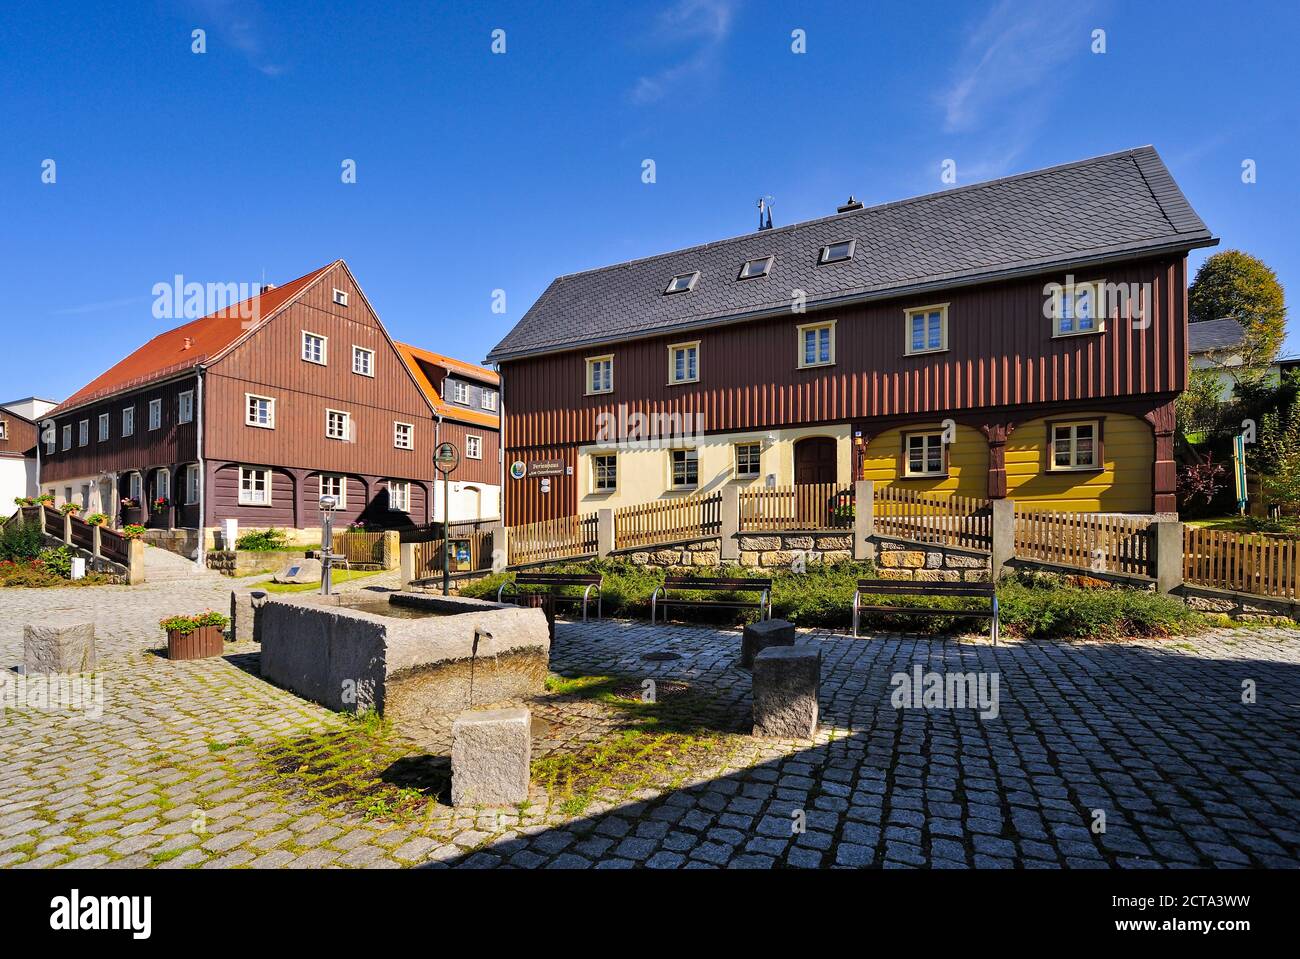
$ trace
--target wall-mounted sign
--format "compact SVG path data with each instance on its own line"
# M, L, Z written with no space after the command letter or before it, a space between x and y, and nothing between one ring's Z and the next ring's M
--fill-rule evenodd
M533 461L527 464L527 476L532 477L545 477L565 475L565 460L541 460Z
M523 461L517 460L510 465L509 473L512 479L517 480L523 479L526 474L526 465Z
M544 494L549 494L551 490L551 483L550 478L545 477L540 479L540 492Z

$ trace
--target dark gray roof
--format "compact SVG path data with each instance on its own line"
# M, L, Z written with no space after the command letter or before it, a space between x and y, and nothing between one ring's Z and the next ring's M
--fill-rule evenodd
M1145 147L836 215L557 278L487 358L491 361L661 333L788 310L794 289L804 290L809 308L849 299L864 299L991 279L1004 275L1158 250L1210 245L1215 241L1172 179L1154 148ZM856 238L856 251L850 261L818 266L822 245ZM743 261L775 255L768 277L739 280ZM664 295L672 276L699 270L701 275L691 292Z
M1190 354L1196 354L1239 347L1244 342L1245 330L1239 322L1229 317L1211 320L1191 322L1188 325L1188 350Z

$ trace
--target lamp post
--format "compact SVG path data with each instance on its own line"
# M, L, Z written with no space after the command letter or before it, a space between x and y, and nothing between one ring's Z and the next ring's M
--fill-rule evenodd
M444 508L443 527L444 539L443 562L443 596L449 595L449 573L452 556L452 544L449 527L450 520L449 477L459 463L459 451L453 443L443 442L438 445L435 454L435 467L443 478L443 504Z
M319 498L319 508L321 515L321 534L322 538L321 557L322 565L321 588L321 595L325 596L330 595L332 588L332 563L337 558L332 550L333 517L338 505L337 497L325 495Z

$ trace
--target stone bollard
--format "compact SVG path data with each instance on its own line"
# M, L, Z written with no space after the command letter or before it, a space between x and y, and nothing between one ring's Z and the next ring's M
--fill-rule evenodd
M795 627L786 620L773 619L745 625L743 632L740 665L746 668L752 668L755 656L763 650L772 647L789 647L794 645Z
M492 710L466 711L454 721L452 731L452 805L457 806L473 805L490 806L516 805L527 800L530 786L531 726L530 711L523 707Z
M807 739L815 735L817 728L821 657L820 650L804 646L774 646L757 653L753 663L753 736L789 739Z
M29 675L52 673L82 673L94 671L96 662L94 625L90 623L56 625L28 625L24 627L24 674Z
M258 611L267 600L269 594L265 591L257 590L250 591L234 590L231 594L231 638L233 642L252 641L261 642Z

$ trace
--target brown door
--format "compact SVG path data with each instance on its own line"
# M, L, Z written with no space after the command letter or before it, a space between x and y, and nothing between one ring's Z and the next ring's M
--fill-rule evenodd
M829 437L811 437L796 442L794 452L794 474L796 484L835 483L837 478L837 460L836 441Z

